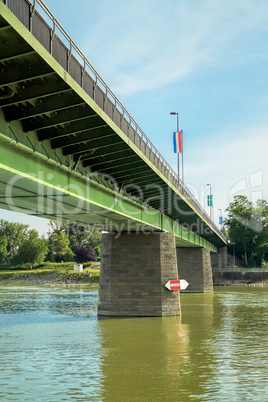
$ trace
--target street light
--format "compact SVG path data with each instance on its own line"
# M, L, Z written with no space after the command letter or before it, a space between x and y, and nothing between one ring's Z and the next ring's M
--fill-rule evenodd
M182 180L184 183L184 175L183 158L183 131L181 130L181 149L182 165ZM177 112L170 112L170 115L176 115L177 117L177 132L179 132L179 113ZM179 163L179 153L181 152L178 152L178 175L180 178L179 170L180 172Z

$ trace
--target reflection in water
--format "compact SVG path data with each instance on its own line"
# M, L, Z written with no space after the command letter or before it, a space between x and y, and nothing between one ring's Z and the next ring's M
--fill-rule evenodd
M101 369L103 374L102 383L102 400L105 401L170 400L170 395L176 393L178 374L183 368L181 367L188 358L188 333L187 325L183 326L180 322L178 317L170 317L166 318L142 318L99 320L102 336L102 346L103 352L102 365Z
M193 401L268 401L267 351L268 343L268 319L267 302L268 288L216 288L214 294L181 294L182 317L153 318L97 319L97 290L71 288L19 287L1 286L0 291L0 401L95 401L99 402L156 401L182 402Z
M268 348L268 333L267 288L245 288L233 288L227 293L222 290L217 293L216 307L223 309L222 319L215 335L215 343L216 349L214 365L218 368L215 377L208 385L209 389L213 388L215 393L216 400L225 401L230 400L230 395L238 395L237 400L258 401L268 401L268 374L267 370L268 364L267 352Z
M211 363L213 356L211 345L206 341L210 338L213 315L213 295L187 295L182 296L183 317L181 323L178 317L100 320L100 324L102 336L102 347L104 354L102 361L103 385L102 397L104 401L133 401L137 400L158 401L186 401L191 400L196 395L204 394L202 388L205 379L210 379L213 374Z

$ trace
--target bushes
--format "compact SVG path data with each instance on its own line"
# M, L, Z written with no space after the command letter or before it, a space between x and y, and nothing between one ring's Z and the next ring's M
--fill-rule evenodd
M78 263L83 263L89 261L96 261L97 259L95 252L90 246L78 246L75 251L75 261Z

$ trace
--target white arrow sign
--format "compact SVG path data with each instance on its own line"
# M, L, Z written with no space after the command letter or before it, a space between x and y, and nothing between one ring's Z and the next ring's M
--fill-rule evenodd
M189 283L186 280L182 279L180 280L170 280L164 285L170 290L184 290L188 287Z

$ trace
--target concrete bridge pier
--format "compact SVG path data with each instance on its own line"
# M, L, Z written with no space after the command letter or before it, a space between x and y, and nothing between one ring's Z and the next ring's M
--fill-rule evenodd
M227 246L223 247L220 247L218 251L218 253L215 253L211 254L211 263L213 268L216 268L223 269L227 268Z
M171 279L178 279L178 275L175 240L174 233L166 233L161 232L157 233L147 234L141 233L103 234L102 243L102 252L99 291L98 312L98 316L167 316L180 315L180 299L178 290L170 291L165 287L166 282Z
M213 281L211 264L210 251L208 248L190 248L177 248L177 252L178 274L180 279L184 279L190 284L184 292L193 292L200 293L213 292Z

